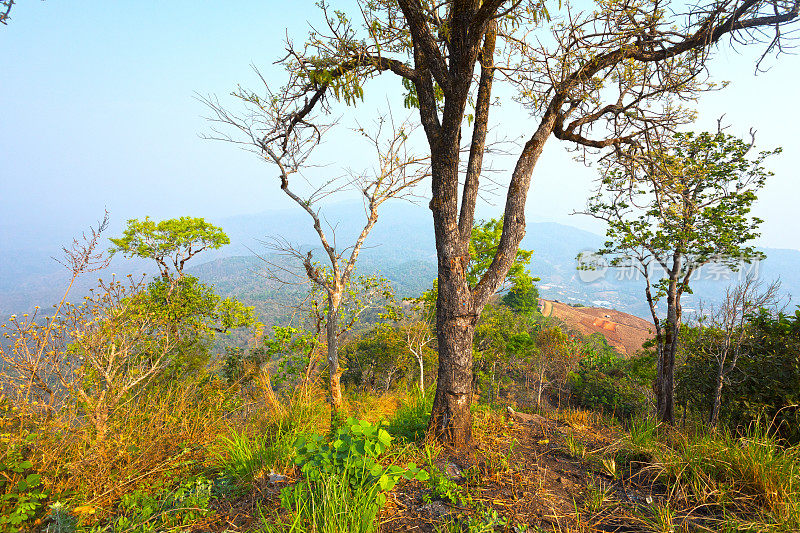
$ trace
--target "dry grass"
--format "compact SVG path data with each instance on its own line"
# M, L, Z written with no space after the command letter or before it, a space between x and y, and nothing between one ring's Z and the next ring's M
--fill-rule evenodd
M225 426L225 415L229 414L230 400L224 389L211 386L199 387L195 385L160 388L139 396L124 407L117 417L107 440L102 447L93 447L91 433L71 411L63 411L51 420L36 423L38 436L31 449L30 458L38 470L44 474L43 482L53 495L66 495L74 503L110 511L121 494L145 487L156 486L204 468L205 450Z
M481 406L474 412L474 448L459 451L421 440L396 450L395 459L401 463L412 461L443 471L453 462L464 471L460 486L470 497L465 505L448 504L452 516L433 518L421 511L423 497L433 490L424 482L403 482L395 489L380 517L381 531L436 531L480 517L483 510L494 510L509 520L509 527L526 524L534 531L570 532L608 530L624 527L626 531L741 530L784 532L800 530L800 448L783 448L763 432L742 440L726 434L687 436L676 430L667 431L648 421L633 424L628 434L593 411L566 409L546 414L543 424L509 424L503 411ZM91 506L98 521L113 513L120 497L135 490L152 491L199 473L215 477L211 459L216 451L219 460L220 435L237 434L263 438L277 427L302 426L304 431L327 432L330 414L320 391L283 403L280 413L266 410L267 402L251 397L246 400L235 391L210 381L151 390L125 406L102 449L93 449L91 436L79 419L66 412L41 425L31 448L31 457L53 495L71 506ZM239 507L241 531L257 515L255 502L277 508L280 488L268 488L262 476L251 476L246 494L217 504L219 508ZM347 414L374 422L390 418L412 399L399 395L349 397ZM270 458L255 471L290 471L291 457ZM565 453L571 440L575 452Z

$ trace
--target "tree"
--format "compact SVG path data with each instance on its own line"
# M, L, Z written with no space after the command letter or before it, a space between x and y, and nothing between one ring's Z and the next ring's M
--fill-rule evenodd
M404 336L402 331L388 323L381 323L358 337L344 347L348 363L347 373L343 377L347 377L365 390L370 389L375 393L380 388L388 392L395 378L404 374L408 369L409 358Z
M764 307L748 317L743 325L746 335L739 349L736 365L731 368L728 360L718 415L718 424L724 423L732 430L743 430L757 424L793 445L800 442L800 326L800 309L790 316ZM684 327L684 339L685 361L676 374L676 394L683 407L700 413L707 421L710 417L718 382L720 333L700 325L693 327ZM729 358L734 350L729 350Z
M329 376L331 411L332 419L338 416L342 403L340 380L343 369L340 368L338 354L339 347L346 337L360 322L365 311L382 309L386 302L394 299L394 294L388 280L377 275L370 276L360 275L355 277L349 275L338 293L336 301L331 299L331 288L336 286L332 281L326 286L311 278L313 284L309 299L311 310L311 316L318 328L324 324ZM315 264L315 275L330 280L330 271ZM314 370L315 361L309 359L306 382ZM308 272L307 261L311 260L307 254L304 258L304 266ZM333 301L337 302L335 310L331 312L331 305ZM331 366L332 354L336 355ZM355 265L355 259L351 256L351 259Z
M540 354L539 367L539 384L537 396L537 405L541 405L541 398L545 383L557 385L556 392L560 392L560 388L566 383L568 375L580 357L580 352L578 348L565 332L557 326L540 329L536 336L536 344Z
M475 329L475 334L473 339L475 355L473 380L476 385L488 381L488 393L485 397L488 402L492 403L496 401L499 391L498 368L508 370L510 366L512 352L509 348L509 342L520 331L520 325L518 319L508 307L491 302L487 307ZM518 351L513 355L519 355Z
M178 346L170 360L170 366L175 373L184 375L199 371L208 359L208 347L204 342L216 333L226 333L233 329L252 326L255 322L252 307L247 307L234 298L223 298L216 294L213 288L201 283L196 277L184 275L185 264L191 259L207 249L218 249L231 241L222 229L207 222L201 218L185 217L154 222L147 216L144 220L130 219L122 237L110 239L113 244L111 254L122 253L126 256L153 259L158 266L161 276L149 283L146 290L137 294L134 301L143 314L156 313L171 325L173 339Z
M102 251L98 252L101 234L107 229L109 214L106 210L103 219L80 239L74 239L71 246L62 248L64 260L56 260L69 271L70 277L65 291L61 299L54 307L55 311L52 317L44 317L45 323L37 322L39 307L37 306L32 316L25 314L20 321L14 314L9 319L9 327L5 323L0 328L11 332L3 331L4 342L0 342L0 356L6 369L11 369L12 379L21 377L25 378L18 389L21 403L28 403L34 394L38 403L46 408L48 418L55 410L56 391L51 374L54 370L48 362L53 343L58 344L57 338L63 329L60 319L63 310L70 305L67 299L76 280L83 274L100 271L108 265L109 260Z
M147 217L143 220L129 219L122 237L109 239L115 245L111 250L112 255L118 252L130 257L137 257L155 260L164 280L182 278L184 266L189 259L207 249L217 249L231 242L222 229L207 222L201 218L186 217L164 220L157 223ZM171 268L175 271L172 275Z
M318 4L326 20L311 30L307 40L297 48L289 39L282 63L289 79L279 90L268 82L266 98L255 91L240 88L238 95L249 104L253 137L266 156L280 158L293 146L316 141L336 103L350 105L362 100L367 82L385 73L400 77L404 105L417 109L431 156L431 208L438 259L437 329L440 365L430 427L436 437L460 446L471 440L472 342L475 326L484 306L506 277L526 228L524 210L533 170L551 135L587 151L636 144L641 134L658 126L671 127L688 119L691 113L669 102L669 95L676 95L678 101L692 100L705 87L706 60L711 46L727 36L748 44L765 37L764 30L775 28L767 50L780 51L782 29L798 17L799 0L706 0L700 4L669 6L659 0L612 0L580 14L565 5L563 19L551 19L544 3L537 0L372 0L359 2L355 18L323 1ZM490 112L495 82L508 84L515 98L532 116L532 128L520 150L506 190L502 234L493 259L480 280L471 285L466 275L477 198L484 166ZM277 145L259 144L270 137L275 115L284 127ZM462 158L462 138L468 144L466 157Z
M170 378L192 375L202 370L208 361L211 339L218 333L226 334L233 330L255 326L254 308L243 303L232 297L223 298L217 294L212 287L202 283L194 276L184 276L174 280L156 279L149 283L146 288L134 297L132 304L137 306L142 314L154 313L160 316L170 325L177 348L170 359Z
M469 260L466 276L469 283L474 286L489 269L499 247L504 223L502 215L499 219L481 220L474 225L469 242ZM498 290L503 290L509 283L513 288L527 286L533 281L525 267L530 263L533 252L529 250L517 249L515 258Z
M736 285L726 289L726 294L720 305L701 310L700 323L701 327L700 334L701 339L697 339L694 348L704 347L715 361L716 367L713 395L709 409L709 427L713 432L718 424L724 384L729 380L729 376L736 366L744 351L749 348L746 342L752 335L753 324L751 320L755 317L761 308L770 308L775 306L780 283L775 281L765 288L750 274L742 281Z
M518 278L507 294L503 296L502 302L517 313L528 316L537 311L538 309L539 292L534 282L539 280L539 278L534 278L527 276Z
M245 135L245 141L238 141L222 133L212 138L246 143L257 148L263 159L277 168L280 189L308 215L323 251L326 264L324 268L314 261L313 251L304 252L285 240L275 239L272 248L293 256L302 263L307 279L326 294L327 301L325 322L327 355L330 377L329 388L332 419L337 417L342 405L338 349L339 329L339 314L364 243L377 222L381 205L388 200L405 198L418 183L428 175L427 158L415 156L408 148L407 141L413 129L406 124L396 125L391 117L378 119L374 130L370 131L360 126L355 131L367 141L376 154L376 167L361 174L349 173L349 180L343 184L336 178L331 178L304 198L296 187L302 187L302 173L311 165L310 159L328 127L312 125L310 131L301 116L286 117L286 96L271 94L265 100L254 94L240 91L238 97L258 110L256 116L238 117L225 110L215 99L207 98L203 100L215 113L214 121L237 129ZM337 250L335 229L325 230L318 204L327 197L348 188L356 190L362 198L366 219L362 228L352 245ZM282 275L288 271L274 264L279 272L274 277L280 281L285 281Z
M35 316L19 321L13 316L8 327L2 326L12 340L9 350L0 343L0 352L8 372L3 379L22 386L12 388L20 391L20 399L44 407L48 418L62 408L71 406L82 412L94 430L93 443L102 449L115 414L165 370L176 348L176 340L168 323L157 313L143 313L134 300L145 289L140 281L101 283L78 305L63 301L57 315L37 324Z
M736 387L728 387L729 399L723 403L731 413L734 422L743 427L754 422L768 420L778 435L795 444L800 442L800 350L800 306L793 314L773 313L762 309L752 321L752 338L748 340L749 348L746 353L747 357L740 361L736 371Z
M435 352L430 345L437 337L432 327L435 313L435 279L434 281L434 289L427 291L421 296L417 298L409 298L398 304L393 301L386 307L384 317L394 321L397 327L403 335L407 350L413 355L418 367L418 386L420 394L424 396L425 392L425 363Z
M607 222L607 243L597 254L611 256L610 266L636 268L646 280L645 293L656 329L657 373L654 386L659 420L674 423L674 370L682 315L681 296L690 291L691 276L703 265L714 263L734 270L764 255L747 243L758 236L757 229L761 220L748 214L758 191L770 174L762 165L765 158L781 150L761 152L753 161L746 157L753 144L720 132L714 134L704 132L696 135L692 133L678 134L655 143L649 149L616 157L610 163L597 194L589 201L588 214ZM662 297L666 300L666 317L660 318L656 305Z
M2 0L0 3L0 21L3 25L7 25L10 18L10 13L16 0Z

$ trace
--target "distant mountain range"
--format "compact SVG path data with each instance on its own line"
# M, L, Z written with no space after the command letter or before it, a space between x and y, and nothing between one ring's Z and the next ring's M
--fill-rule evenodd
M266 323L283 321L292 313L288 306L303 295L306 288L281 284L265 276L266 264L262 258L275 262L287 261L265 245L263 240L278 236L301 250L315 250L318 246L307 216L299 210L277 210L259 213L211 221L223 228L231 238L232 244L220 250L204 253L205 263L194 265L187 270L206 282L214 284L220 293L239 297L250 305L256 305ZM576 270L576 257L579 253L598 249L604 242L603 237L571 226L546 222L529 223L521 247L534 250L530 271L538 277L541 296L548 299L615 309L648 319L650 315L644 299L643 282L626 270L580 271ZM406 203L397 203L386 206L359 259L359 271L366 274L379 273L390 280L400 296L416 295L429 288L436 275L436 257L430 213L426 208ZM0 254L0 315L25 312L37 305L45 308L59 300L68 279L67 272L49 257L58 255L59 246L49 243L27 246L25 242L0 241L5 249ZM746 266L764 280L781 278L783 294L800 294L800 250L763 249L768 258L759 264ZM689 314L698 307L699 300L718 301L724 294L726 286L740 275L712 268L704 269L692 284L694 294L684 296L685 313ZM362 227L364 216L361 204L350 202L333 205L324 212L325 220L335 228L337 244L350 243ZM76 300L102 276L153 273L154 269L146 262L116 258L105 271L87 275L76 285L72 299Z

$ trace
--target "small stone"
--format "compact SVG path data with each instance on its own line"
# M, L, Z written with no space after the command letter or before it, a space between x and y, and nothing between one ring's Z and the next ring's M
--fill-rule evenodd
M288 480L287 476L277 474L272 470L271 469L268 479L269 484L273 484L273 485L278 483L285 482Z
M463 474L461 469L455 464L451 462L447 464L445 470L445 474L450 480L455 481L459 481L463 479Z
M422 506L417 510L422 514L428 516L432 520L438 520L448 516L451 512L450 508L442 502L438 501L435 501Z

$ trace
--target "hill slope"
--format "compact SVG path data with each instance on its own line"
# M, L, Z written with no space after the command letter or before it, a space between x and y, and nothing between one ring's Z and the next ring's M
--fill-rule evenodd
M540 299L539 306L543 316L551 316L561 319L569 326L588 336L599 333L604 336L609 345L617 349L622 355L627 356L635 354L647 340L653 338L655 329L653 324L638 317L612 309L593 307L574 307L560 302Z
M222 294L238 296L265 311L272 305L282 305L297 299L299 288L278 287L263 276L264 265L254 254L270 256L273 252L263 244L270 236L279 236L302 249L312 249L316 244L315 236L306 216L298 210L276 210L212 221L230 234L232 244L220 250L204 253L205 264L197 264L188 270L207 282L216 284ZM580 252L597 250L604 240L601 236L569 226L547 222L528 223L522 247L534 251L531 267L532 274L540 278L540 295L546 299L610 308L649 319L649 311L644 299L643 281L630 276L630 272L609 270L595 280L576 270L576 257ZM400 296L415 295L430 287L436 275L436 257L429 209L406 203L387 204L360 257L359 268L362 273L379 273L392 281ZM67 282L67 273L49 256L58 256L60 247L50 241L25 246L23 242L6 240L0 259L0 314L22 313L38 305L45 308L59 299ZM800 250L763 249L769 258L756 266L747 266L765 280L782 278L784 294L800 294ZM684 295L684 307L688 317L696 307L700 298L716 301L723 296L726 287L737 275L706 268L692 285L695 293ZM357 201L333 205L323 213L335 230L338 243L350 242L360 229L363 219L363 207ZM146 262L115 258L108 270L85 277L75 286L73 300L86 293L98 276L152 273L154 269ZM266 315L281 315L280 309Z

